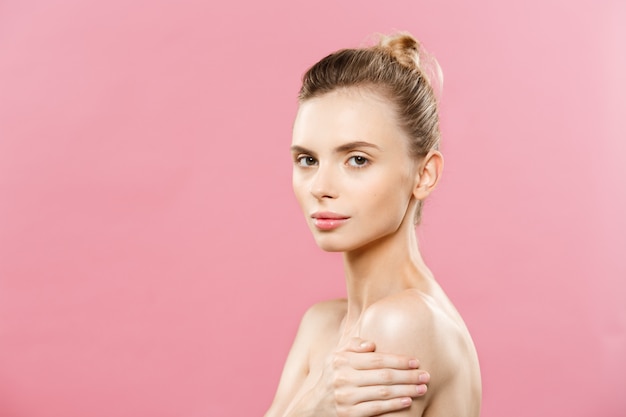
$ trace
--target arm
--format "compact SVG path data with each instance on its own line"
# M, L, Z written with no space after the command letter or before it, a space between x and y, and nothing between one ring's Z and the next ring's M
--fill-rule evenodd
M472 382L458 375L463 375L463 361L466 356L462 348L463 342L456 324L450 320L448 316L430 301L418 296L401 296L389 299L371 306L365 314L361 327L361 337L376 341L378 349L382 352L392 352L403 355L415 357L419 356L423 366L433 373L427 394L415 399L410 406L393 414L394 417L416 417L420 416L437 417L464 416L473 415L467 393Z
M320 304L310 309L305 315L284 368L275 399L265 417L331 417L340 416L369 417L409 407L413 398L424 394L429 377L426 372L418 370L419 363L411 357L374 352L375 344L354 338L343 348L331 353L321 376L314 386L300 397L296 404L291 404L308 374L308 349L324 329L324 317L327 313ZM372 384L381 378L381 372L388 376L383 390Z
M308 374L309 356L309 346L313 341L311 328L315 328L317 320L315 309L312 306L305 314L302 319L293 344L285 362L275 397L268 411L266 412L265 417L283 417L285 411L289 405Z

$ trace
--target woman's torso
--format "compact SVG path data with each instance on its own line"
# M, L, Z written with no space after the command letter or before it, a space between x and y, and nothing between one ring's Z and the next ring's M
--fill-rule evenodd
M363 324L385 314L385 308L405 305L420 304L418 310L427 314L415 314L414 321L422 320L434 328L428 332L428 337L433 338L424 342L440 345L438 349L433 349L438 358L417 358L432 369L422 367L433 376L427 396L429 404L425 415L440 415L439 409L446 409L451 401L459 401L466 398L468 405L464 407L477 410L468 412L467 416L477 416L480 404L480 374L476 352L470 335L460 315L440 287L436 284L425 291L410 289L378 301L363 311L356 324L347 329L345 323L348 306L347 300L342 299L323 302L316 306L315 330L309 333L315 335L309 342L307 373L303 376L288 409L299 401L305 393L312 389L321 377L323 371L334 352L346 344L353 337L363 337L364 328ZM397 336L411 342L410 338L419 338L425 336L399 331Z

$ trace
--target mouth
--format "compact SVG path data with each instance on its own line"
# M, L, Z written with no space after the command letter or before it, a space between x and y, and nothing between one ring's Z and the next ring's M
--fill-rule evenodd
M346 223L351 217L343 215L337 213L329 212L316 212L311 215L313 222L317 229L325 231L332 230L337 228Z

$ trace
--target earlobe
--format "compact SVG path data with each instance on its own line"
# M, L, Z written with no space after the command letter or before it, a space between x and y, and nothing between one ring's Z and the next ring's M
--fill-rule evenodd
M414 189L414 195L416 199L421 200L425 199L435 188L441 176L443 169L443 156L438 150L431 150L423 159L420 163L416 175L416 185Z

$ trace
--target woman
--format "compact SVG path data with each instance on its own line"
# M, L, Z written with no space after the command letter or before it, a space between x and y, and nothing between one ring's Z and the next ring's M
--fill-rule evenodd
M419 43L407 33L381 39L378 45L366 48L341 50L319 61L304 75L293 133L293 188L317 243L323 250L343 252L347 299L324 302L311 307L304 316L284 369L275 399L265 417L342 416L373 416L391 413L395 416L479 416L481 394L480 372L475 348L463 320L437 283L421 257L415 234L415 225L419 223L423 201L434 189L441 175L444 160L438 150L440 137L436 97L419 61L424 55ZM417 367L429 370L431 376Z

